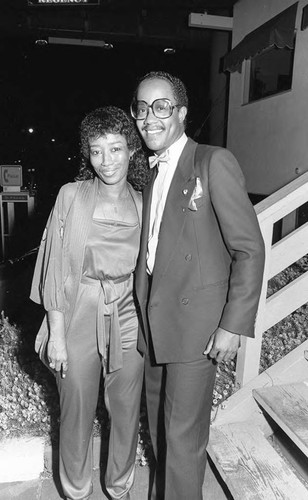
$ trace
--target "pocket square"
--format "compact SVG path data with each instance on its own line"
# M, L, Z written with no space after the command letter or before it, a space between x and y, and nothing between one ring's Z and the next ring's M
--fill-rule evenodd
M198 177L196 177L196 181L194 190L190 199L188 206L189 209L193 211L197 211L197 207L195 201L195 200L200 198L203 196L203 192L202 188L201 179Z

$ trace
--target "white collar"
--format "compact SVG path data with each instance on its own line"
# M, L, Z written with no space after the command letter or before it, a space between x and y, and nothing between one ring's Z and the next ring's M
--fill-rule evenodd
M173 164L174 162L176 165L181 154L188 139L187 134L186 136L185 131L178 140L171 145L168 149L170 158Z

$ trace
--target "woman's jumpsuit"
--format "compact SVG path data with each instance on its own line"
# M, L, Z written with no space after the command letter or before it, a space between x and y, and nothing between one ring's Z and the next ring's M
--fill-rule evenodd
M140 399L143 377L143 359L136 349L138 322L133 292L134 271L139 247L140 225L123 222L93 219L85 250L82 279L79 287L77 300L67 341L68 359L68 371L64 379L57 373L57 382L60 398L61 415L60 430L60 478L65 495L70 499L79 500L86 498L92 491L92 432L98 398L101 372L103 367L105 395L105 402L110 418L110 431L108 460L105 478L105 485L112 498L119 499L126 495L133 483L139 423Z

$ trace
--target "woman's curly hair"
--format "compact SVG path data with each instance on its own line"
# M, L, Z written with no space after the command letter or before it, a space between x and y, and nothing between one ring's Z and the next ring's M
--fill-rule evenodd
M133 121L125 111L115 106L104 106L106 107L98 108L86 115L81 123L80 130L80 145L81 161L78 174L74 180L85 180L94 178L96 174L90 162L90 154L89 141L108 134L120 134L126 138L129 151L133 151L134 153L129 161L127 180L129 181L136 190L141 191L147 183L149 179L149 171L147 159L139 136Z

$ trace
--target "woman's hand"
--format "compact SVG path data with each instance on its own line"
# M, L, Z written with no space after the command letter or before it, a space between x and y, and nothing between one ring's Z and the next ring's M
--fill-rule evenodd
M64 326L64 317L63 313L59 311L54 310L47 313L50 333L49 340L47 346L47 355L49 362L49 367L60 373L61 370L61 377L64 379L68 368L68 359L66 342Z

